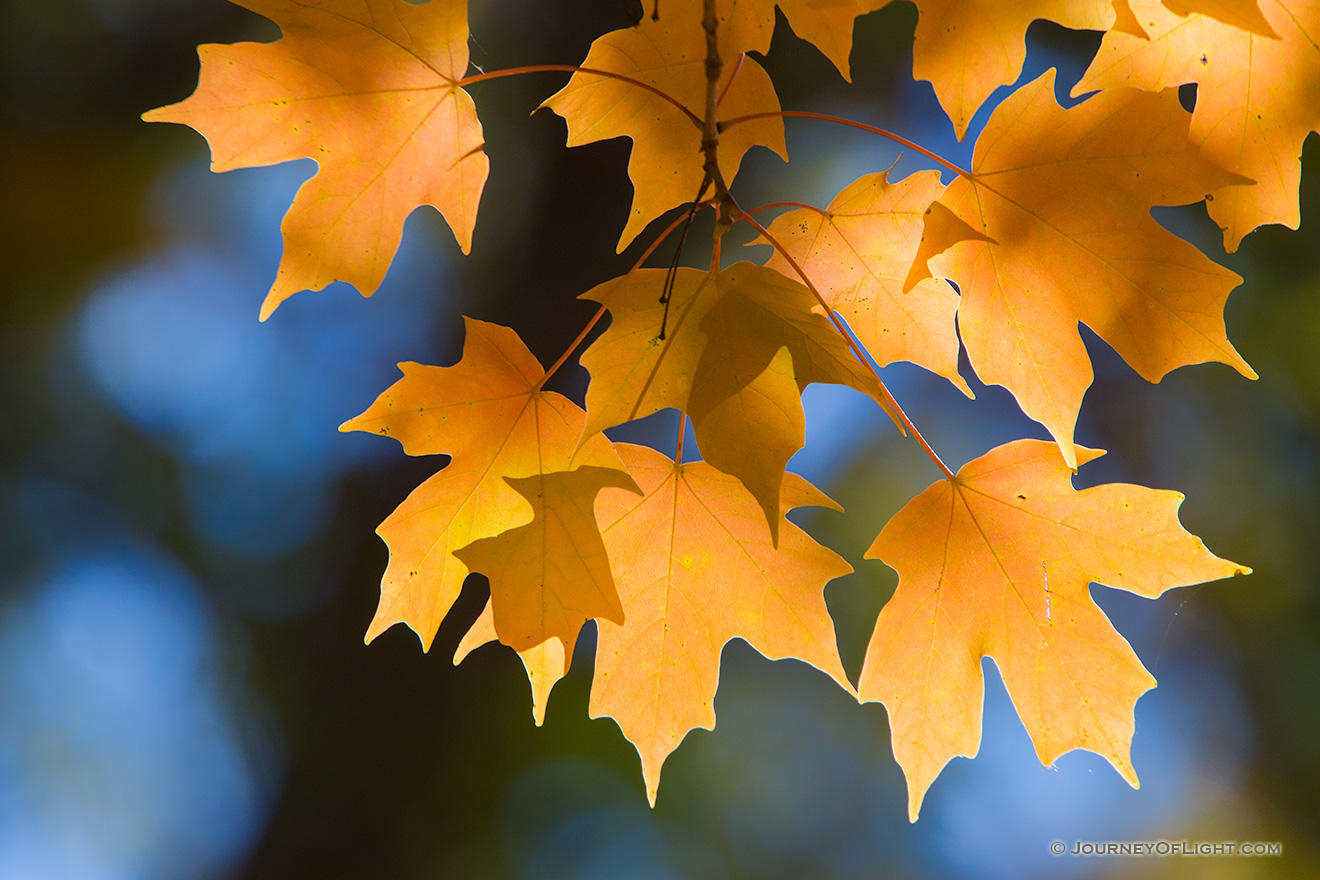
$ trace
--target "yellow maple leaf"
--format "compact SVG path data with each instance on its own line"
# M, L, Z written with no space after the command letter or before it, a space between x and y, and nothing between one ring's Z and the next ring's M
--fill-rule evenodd
M1139 782L1129 760L1135 702L1156 683L1129 646L1090 597L1088 585L1093 581L1154 599L1169 588L1249 573L1249 569L1216 557L1177 521L1182 494L1114 483L1078 491L1071 487L1070 472L1051 443L1022 439L1000 447L961 468L954 481L940 480L910 502L886 525L867 552L899 572L899 588L880 613L857 688L863 701L883 701L889 713L894 753L908 780L910 818L915 821L926 791L947 762L957 755L973 757L979 749L983 695L982 657L993 657L1042 763L1048 765L1065 752L1082 747L1106 758L1134 788ZM1082 464L1104 453L1077 447Z
M996 88L1013 82L1019 75L1026 57L1025 32L1034 19L1049 19L1069 28L1105 30L1114 22L1114 11L1109 0L913 0L919 11L913 47L913 78L930 81L943 108L950 118L959 141L963 139L974 114Z
M336 280L348 281L369 297L379 286L398 247L406 217L415 208L429 203L443 213L464 253L469 251L480 195L489 171L482 131L471 97L455 85L468 68L467 0L434 0L421 6L399 0L231 0L278 23L285 36L275 43L206 44L198 48L202 66L198 89L185 101L145 113L144 120L187 124L204 135L211 147L213 171L268 165L301 158L315 159L321 170L301 188L282 224L285 246L277 277L260 310L263 321L285 299L303 289L319 290Z
M410 455L450 454L450 463L415 489L377 529L391 550L381 587L381 601L365 637L368 642L398 621L408 624L428 650L441 621L457 598L470 568L453 553L478 539L488 538L533 521L534 507L505 478L516 480L584 466L623 469L608 440L598 435L577 448L586 413L562 395L538 389L545 372L513 330L468 318L462 360L451 368L401 363L405 376L383 393L366 412L341 426L342 431L359 430L396 438Z
M647 447L620 443L616 449L644 494L640 497L624 490L602 490L596 505L604 539L626 615L622 625L600 620L595 674L590 701L591 717L613 717L640 754L649 801L654 805L662 764L691 729L715 727L714 700L719 681L721 651L728 640L741 638L770 659L798 658L820 669L852 693L837 651L833 625L823 597L824 584L853 570L845 561L787 520L780 522L781 536L775 547L759 502L735 479L702 462L680 464ZM788 473L783 483L782 508L838 505L802 478Z
M679 268L667 307L657 299L665 284L666 270L642 269L602 284L581 296L604 304L613 316L610 327L580 358L592 376L586 399L587 423L584 436L672 407L690 413L701 455L712 465L741 479L762 505L773 535L780 517L780 484L787 460L805 442L801 390L814 381L848 385L889 406L873 375L858 361L805 286L767 268L742 261L717 273Z
M887 172L865 175L841 191L825 212L801 209L788 212L775 219L767 229L817 287L825 301L845 319L880 367L896 361L910 361L947 378L970 398L972 394L957 370L959 343L954 324L959 297L944 280L924 279L907 292L902 286L919 246L925 210L943 191L937 171L921 171L891 185ZM766 264L792 279L799 277L786 258L777 251ZM751 243L767 243L762 237Z
M704 177L701 124L705 113L707 86L702 0L665 0L659 21L645 16L637 27L613 31L595 40L582 67L623 75L653 87L682 106L629 82L585 72L575 73L566 86L543 103L567 121L570 147L626 135L634 141L628 169L634 188L632 207L617 249L621 251L653 220L672 208L695 200ZM780 110L770 76L753 59L741 57L745 46L769 45L770 31L766 29L765 9L752 3L721 0L719 41L724 62L719 81L719 119ZM747 151L754 145L766 146L787 160L782 119L766 117L735 126L719 137L719 163L722 177L732 183Z
M1299 197L1302 143L1320 124L1320 52L1315 41L1320 33L1320 3L1264 1L1264 13L1279 38L1261 36L1198 14L1183 19L1154 3L1135 0L1130 4L1144 35L1112 31L1106 35L1096 57L1075 91L1133 86L1151 90L1192 82L1199 83L1189 136L1208 160L1255 181L1255 186L1207 186L1209 214L1223 230L1226 250L1235 252L1244 236L1262 224L1279 223L1295 229L1300 222Z
M1161 227L1149 214L1150 207L1194 202L1216 188L1243 181L1205 159L1185 138L1189 118L1174 91L1111 90L1066 111L1053 98L1053 70L1009 97L993 114L977 144L973 175L956 179L931 208L909 283L929 274L952 279L960 286L959 326L972 366L983 381L1009 388L1026 414L1043 424L1057 440L1070 467L1077 466L1072 435L1080 405L1094 374L1076 325L1080 320L1107 342L1144 378L1155 382L1175 367L1209 361L1224 362L1252 379L1256 375L1227 340L1222 313L1227 296L1242 278L1209 260L1200 250Z

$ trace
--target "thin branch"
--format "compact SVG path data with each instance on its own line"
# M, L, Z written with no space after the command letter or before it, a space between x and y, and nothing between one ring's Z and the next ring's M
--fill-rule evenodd
M763 205L745 212L749 214L753 215L766 210L783 207L795 208L808 210L819 214L826 217L830 212L819 207L802 203L789 201L784 201Z
M792 118L806 118L826 121L848 126L880 135L909 148L927 157L959 175L968 178L973 177L971 173L934 152L908 139L887 130L845 118L807 111L774 111L750 114L722 121L719 126L721 131L738 124L756 119L773 117Z
M628 76L605 70L567 65L546 64L518 67L482 73L466 77L453 84L454 89L488 80L530 73L547 72L564 72L590 74L624 82L647 91L668 102L686 115L691 122L699 128L703 128L703 120L678 100L652 85Z
M710 183L709 177L704 177L691 207L685 213L679 241L670 263L659 300L664 306L660 331L657 338L664 341L666 334L667 320L672 292L676 281L683 250L691 223L702 203L702 199Z

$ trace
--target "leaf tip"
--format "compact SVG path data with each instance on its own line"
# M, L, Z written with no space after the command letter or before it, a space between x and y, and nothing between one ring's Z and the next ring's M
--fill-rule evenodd
M1075 463L1070 466L1075 474L1079 466L1089 463L1107 454L1106 450L1073 445L1072 447L1075 457Z
M287 296L287 294L282 295L277 292L277 288L273 287L261 305L259 312L259 322L265 323Z
M908 819L910 824L914 824L918 821L920 812L926 791L925 789L918 790L914 788L909 791Z
M1134 790L1139 790L1141 786L1140 780L1130 762L1130 760L1123 760L1116 763L1116 767L1123 778Z
M933 277L925 260L917 259L912 264L907 275L904 280L902 288L902 293L906 294L912 291L916 285L927 278Z
M407 622L410 629L412 629L419 640L423 653L428 653L433 643L436 632L432 631L429 635L420 630L411 622Z
M382 620L378 614L371 622L364 636L364 645L369 645L394 623Z

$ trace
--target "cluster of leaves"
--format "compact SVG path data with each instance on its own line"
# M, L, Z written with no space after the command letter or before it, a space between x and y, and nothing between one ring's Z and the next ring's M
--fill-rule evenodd
M1043 763L1077 747L1103 755L1135 786L1129 755L1136 701L1155 681L1089 596L1092 581L1145 595L1248 571L1213 555L1178 523L1179 493L1113 483L1077 492L1071 474L1102 453L1074 444L1074 425L1093 372L1077 326L1084 322L1150 382L1179 366L1216 360L1254 376L1225 336L1223 303L1241 279L1153 221L1151 207L1206 201L1230 251L1261 223L1297 224L1301 142L1320 117L1320 3L1315 0L919 0L913 75L930 81L961 139L978 107L1022 68L1026 25L1037 18L1107 33L1077 92L1102 91L1069 110L1055 102L1052 71L1019 89L993 111L966 171L888 131L870 130L920 151L955 174L947 188L933 170L892 182L883 170L849 184L827 208L797 205L764 227L729 189L748 150L761 145L786 158L783 118L822 115L782 111L769 75L749 53L767 53L778 6L795 32L821 49L847 78L854 20L889 0L654 0L637 25L600 36L582 63L469 73L466 0L233 0L277 22L285 35L275 43L201 46L201 81L194 96L145 117L191 125L209 139L215 171L313 157L321 169L300 191L283 223L284 255L261 318L294 293L343 279L368 296L380 285L413 208L436 206L467 253L489 167L469 84L527 72L564 71L572 78L543 104L566 120L569 146L628 136L633 200L619 250L667 213L679 212L653 246L705 209L717 216L710 268L637 269L582 294L602 307L560 361L545 370L511 329L468 318L462 360L448 368L403 363L404 376L344 428L395 437L410 455L449 454L451 462L416 489L378 529L391 550L368 640L401 621L428 647L470 572L489 577L491 598L454 659L495 638L520 652L530 677L537 722L587 620L599 625L590 714L613 717L637 748L653 803L663 762L692 728L712 728L722 646L737 636L770 658L796 657L821 669L851 694L886 705L914 820L928 788L950 758L978 751L985 656L994 658ZM899 571L899 588L879 616L857 686L843 672L822 588L851 567L784 517L793 507L836 505L785 465L805 441L801 391L813 381L847 385L870 397L925 449L944 476L890 519L867 552ZM972 393L958 372L959 338L979 379L1007 388L1056 441L1017 440L953 471L944 465L884 386L873 366L910 360ZM676 460L647 447L612 443L601 431L670 407L691 418L703 461ZM543 386L608 311L611 324L580 356L591 377L584 408ZM719 239L733 223L750 224L775 251L768 264L721 264ZM1199 84L1194 112L1181 107L1177 86Z

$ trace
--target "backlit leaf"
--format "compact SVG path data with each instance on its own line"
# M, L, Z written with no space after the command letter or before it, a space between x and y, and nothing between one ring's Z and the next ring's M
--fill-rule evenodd
M565 660L571 660L578 633L587 620L598 618L623 624L624 616L592 508L597 494L607 486L636 491L633 481L619 469L588 466L565 472L545 473L506 481L531 504L534 515L531 522L470 543L453 554L472 570L487 575L490 581L492 616L500 641L518 650L526 650L553 638L562 643Z
M696 199L704 174L701 122L705 114L707 84L705 69L706 44L701 0L665 0L658 22L645 15L637 27L610 32L596 40L581 67L625 75L655 88L682 104L692 116L656 94L631 83L586 72L575 73L568 84L543 104L565 118L569 128L568 145L574 146L622 136L634 140L628 171L634 187L632 207L618 246L620 252L652 221L668 210ZM741 46L768 46L774 17L751 3L722 0L720 42L724 62L719 87L719 119L780 110L770 76L753 59L743 58ZM781 118L765 118L734 126L719 138L719 166L725 181L732 182L748 149L759 144L787 159Z
M852 571L849 565L786 519L781 522L778 546L774 546L761 506L738 481L702 462L680 464L647 447L619 444L618 452L643 492L641 497L625 491L604 489L596 504L625 614L623 625L600 621L595 675L590 702L591 717L612 716L640 754L648 795L654 805L662 764L692 728L715 728L713 703L719 682L721 650L730 639L742 638L770 659L794 657L819 668L851 693L837 650L833 625L822 597L826 582ZM782 510L809 505L839 508L827 497L794 473L784 476Z
M584 436L671 407L691 413L700 450L709 462L742 480L764 508L773 535L777 533L782 465L803 443L800 391L813 381L849 385L887 406L874 377L854 356L806 287L766 267L742 262L716 273L679 268L668 308L657 300L664 286L665 270L640 270L601 285L582 296L607 305L613 320L608 330L581 356L592 377L586 400L588 415Z
M921 171L891 185L887 171L864 176L840 192L824 213L801 209L782 214L768 228L775 240L784 247L817 287L827 303L845 319L880 367L899 360L913 362L949 379L970 398L971 392L957 371L959 343L954 324L959 297L945 281L926 278L905 292L904 281L920 244L924 212L943 190L937 171ZM786 258L776 251L766 265L793 279L799 277Z
M1079 321L1091 328L1148 381L1157 381L1175 367L1211 360L1228 364L1250 378L1256 375L1227 340L1222 314L1227 295L1242 279L1159 225L1149 214L1152 206L1186 204L1241 179L1217 167L1186 141L1189 119L1173 90L1157 93L1130 90L1105 92L1067 111L1054 102L1052 70L1005 101L992 116L977 144L972 177L955 179L931 209L909 284L928 274L952 279L960 286L959 326L972 366L983 381L1010 389L1025 413L1050 429L1070 466L1076 466L1073 432L1082 398L1092 379L1091 363L1076 327Z
M1158 4L1133 0L1131 6L1149 39L1118 32L1107 33L1094 61L1075 91L1133 86L1153 90L1193 82L1199 85L1188 138L1208 160L1256 182L1254 186L1223 184L1207 187L1209 216L1223 229L1226 250L1235 252L1244 236L1262 224L1279 223L1296 229L1300 221L1299 194L1302 143L1320 124L1320 3L1262 0L1263 10L1278 38L1259 36L1199 14L1181 19Z
M621 464L604 436L591 437L577 449L586 413L560 394L538 390L544 371L513 330L468 318L463 358L450 368L403 363L404 377L381 395L366 412L341 426L341 430L360 430L396 438L410 455L450 454L450 464L416 488L377 530L390 548L389 563L382 580L380 605L365 637L368 642L398 621L411 626L428 650L439 625L458 596L470 568L453 553L476 540L492 537L532 522L535 508L506 478L516 480L587 466L621 470Z
M471 97L456 85L468 66L467 0L433 0L420 6L399 0L232 0L278 23L285 35L278 42L200 46L201 76L197 90L188 100L144 114L146 120L188 124L203 134L211 145L213 171L260 166L308 157L317 161L320 171L301 188L282 224L285 246L277 277L260 311L264 321L284 299L303 289L318 290L337 280L348 281L368 297L377 290L399 245L405 219L418 205L433 205L446 217L463 252L469 251L478 203L488 172L482 132Z
M959 141L965 137L972 117L995 89L1013 82L1021 72L1026 55L1025 35L1028 26L1034 19L1048 19L1069 28L1106 30L1115 19L1110 0L913 0L919 9L913 52L913 78L931 81L939 101L952 122Z
M1246 573L1250 570L1214 556L1177 521L1182 494L1117 483L1074 491L1069 470L1052 444L1023 439L1003 446L962 467L955 481L940 480L906 505L883 529L867 553L899 572L899 587L878 618L858 687L861 700L884 702L889 713L894 752L908 779L910 818L915 821L925 793L946 763L956 756L974 757L979 748L984 687L980 659L992 657L1045 766L1072 749L1084 748L1105 757L1135 788L1138 779L1129 759L1136 700L1156 682L1091 598L1088 587L1092 581L1154 599L1168 589ZM1104 453L1077 447L1081 464Z

